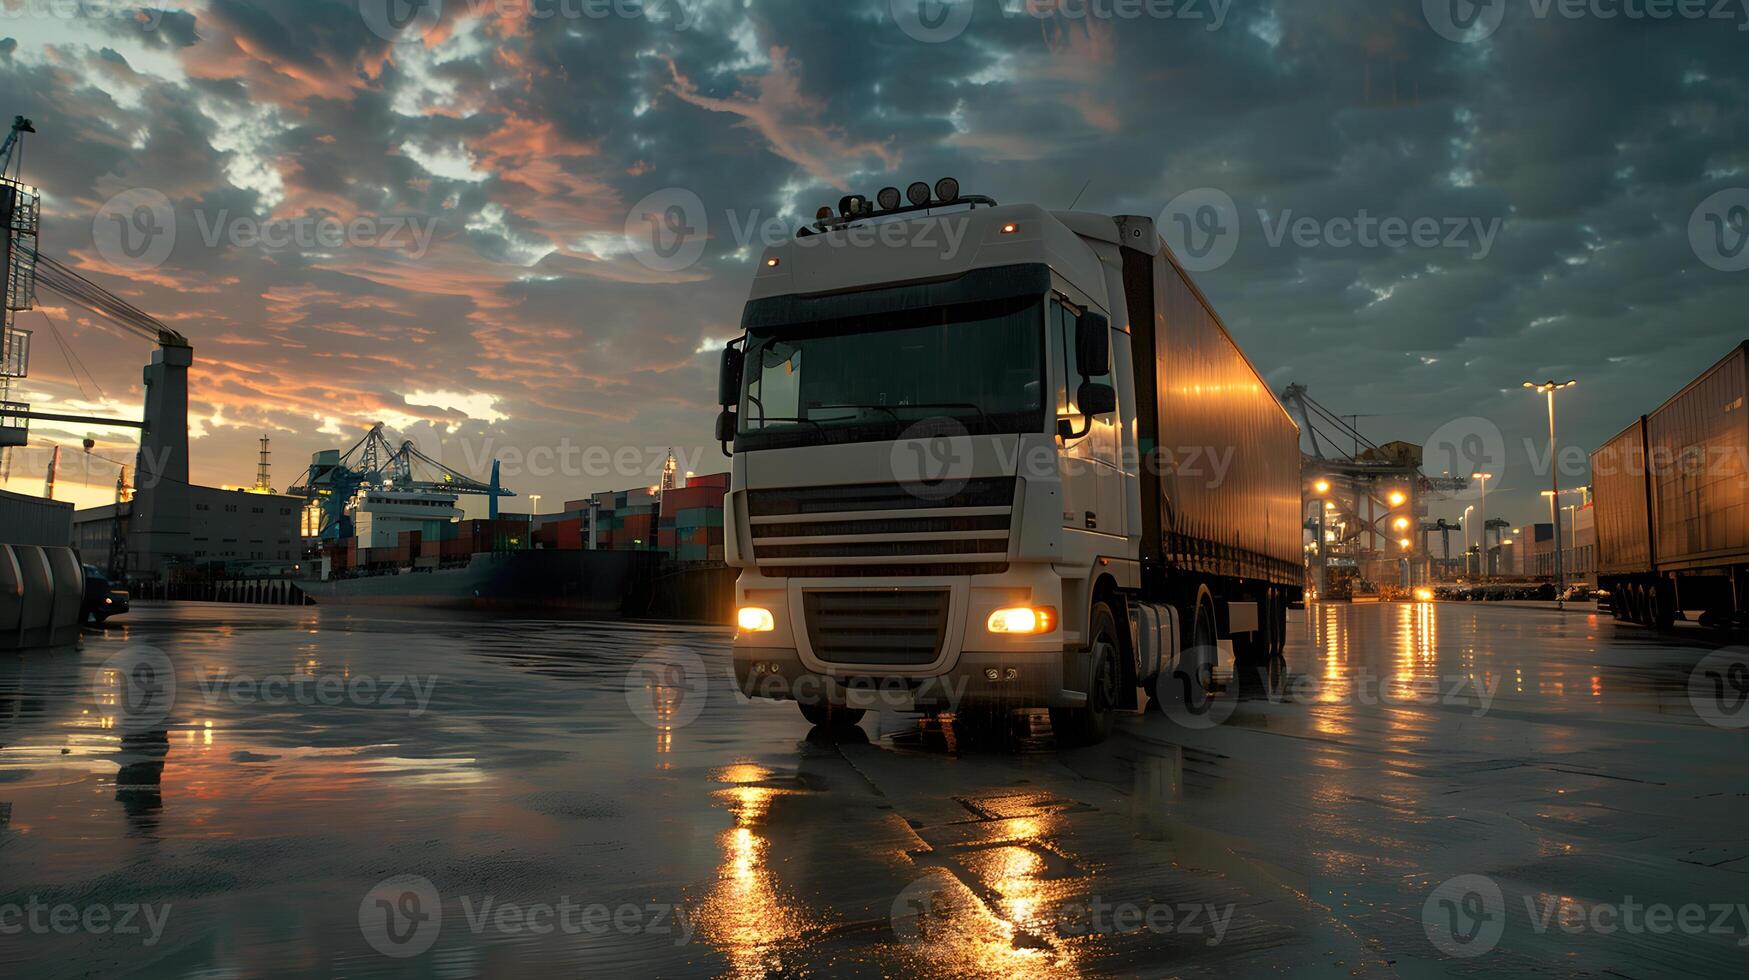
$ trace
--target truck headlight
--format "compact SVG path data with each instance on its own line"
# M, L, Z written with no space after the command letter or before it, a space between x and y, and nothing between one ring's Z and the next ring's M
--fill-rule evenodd
M987 628L990 633L1016 635L1037 635L1051 632L1057 627L1057 612L1053 607L1015 607L999 609L991 613L987 621Z
M775 630L775 620L771 611L762 607L748 606L739 608L737 615L737 624L740 631L749 633L769 632Z

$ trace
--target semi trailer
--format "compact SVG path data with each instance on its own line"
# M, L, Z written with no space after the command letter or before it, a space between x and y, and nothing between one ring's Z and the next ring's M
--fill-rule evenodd
M795 700L815 725L854 725L869 708L970 713L1047 707L1060 742L1090 743L1107 737L1119 712L1141 710L1153 699L1182 699L1199 711L1213 694L1220 641L1229 640L1236 669L1264 667L1283 650L1288 604L1300 600L1303 583L1299 430L1147 217L1052 211L959 195L953 181L912 185L906 207L890 187L874 203L854 195L760 258L738 338L723 351L717 436L734 459L725 510L726 559L738 572L734 675L747 696Z
M1696 612L1703 625L1731 625L1749 610L1749 412L1744 411L1749 381L1749 344L1746 340L1648 415L1644 414L1591 455L1600 587L1609 592L1615 618L1661 628L1669 628L1682 610Z

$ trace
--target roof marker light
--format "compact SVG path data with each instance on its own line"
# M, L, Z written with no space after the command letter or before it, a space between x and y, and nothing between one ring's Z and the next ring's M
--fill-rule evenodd
M912 205L920 207L929 203L931 199L929 185L921 181L910 184L906 193L907 198Z
M884 187L877 193L877 202L880 209L889 211L899 208L902 202L901 191L896 187Z
M946 177L938 181L935 186L935 195L938 200L944 203L956 201L960 195L960 184L956 178Z

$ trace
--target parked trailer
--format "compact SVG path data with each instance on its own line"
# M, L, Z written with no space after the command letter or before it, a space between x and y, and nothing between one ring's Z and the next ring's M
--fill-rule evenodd
M1749 610L1749 415L1744 398L1749 392L1749 344L1747 340L1653 411L1617 435L1591 456L1596 502L1600 586L1610 592L1615 618L1663 628L1673 624L1679 610L1699 610L1703 625L1727 624Z
M945 215L900 207L877 235L869 210L848 198L845 213L762 255L743 319L744 334L724 354L718 436L734 446L732 489L725 503L727 563L739 569L734 671L748 696L795 700L816 725L854 724L867 708L993 712L1048 707L1060 738L1081 743L1105 737L1119 711L1139 709L1149 693L1199 703L1210 694L1218 641L1230 640L1239 667L1263 667L1282 650L1287 606L1302 593L1299 430L1162 241L1152 219L991 205ZM918 237L936 231L965 241L952 251L913 247ZM952 196L930 207L973 203Z

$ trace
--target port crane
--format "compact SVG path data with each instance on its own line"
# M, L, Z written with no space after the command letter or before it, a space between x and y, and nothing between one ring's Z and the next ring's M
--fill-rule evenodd
M409 439L395 446L386 435L384 423L376 423L354 446L336 459L323 460L319 455L289 494L306 497L306 505L319 507L321 515L318 536L327 541L348 537L353 532L344 508L360 488L369 486L402 491L479 495L489 497L494 517L498 499L517 495L499 484L496 461L490 482L480 482L449 467L425 454Z
M1319 500L1319 512L1305 522L1318 538L1312 558L1320 589L1331 566L1360 569L1362 565L1430 558L1426 534L1420 534L1426 499L1455 493L1468 487L1468 477L1449 474L1431 478L1421 471L1421 447L1400 443L1376 444L1362 434L1351 420L1363 417L1339 415L1311 397L1306 386L1295 382L1282 391L1281 400L1295 412L1301 424L1304 485L1309 499ZM1339 448L1345 444L1354 446L1352 452Z

